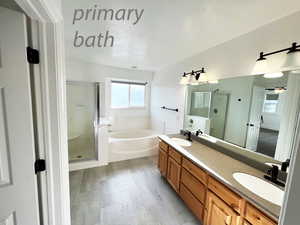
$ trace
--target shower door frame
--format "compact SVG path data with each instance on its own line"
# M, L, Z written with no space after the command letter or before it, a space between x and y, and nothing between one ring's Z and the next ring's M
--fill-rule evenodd
M89 84L93 86L94 90L95 97L94 102L95 106L94 115L93 125L94 133L94 141L95 159L78 160L74 160L70 161L69 162L70 171L86 168L97 166L98 166L101 161L100 161L99 140L99 131L98 133L100 118L100 89L100 83L98 82L81 81L71 80L67 80L65 85L71 85L73 84L78 85L82 85Z

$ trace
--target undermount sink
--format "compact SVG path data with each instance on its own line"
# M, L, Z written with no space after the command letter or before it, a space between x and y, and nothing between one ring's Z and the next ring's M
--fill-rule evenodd
M274 204L281 206L283 201L284 193L284 191L268 182L267 182L260 178L244 173L240 173L238 172L233 174L234 179L243 186L255 194L264 199Z
M184 147L188 147L191 146L191 142L180 138L171 138L171 140L175 142L179 145Z

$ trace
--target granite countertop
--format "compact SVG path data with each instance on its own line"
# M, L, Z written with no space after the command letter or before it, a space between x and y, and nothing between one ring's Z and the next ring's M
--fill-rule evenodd
M280 213L281 207L270 202L258 196L238 183L233 177L232 174L236 172L241 172L256 176L263 179L264 173L246 164L228 156L212 148L198 142L193 141L191 147L182 147L170 139L174 137L185 139L184 135L177 134L175 135L160 135L159 138L167 143L183 154L185 156L204 169L212 176L243 197L249 202L253 204L272 218L277 221L279 217Z

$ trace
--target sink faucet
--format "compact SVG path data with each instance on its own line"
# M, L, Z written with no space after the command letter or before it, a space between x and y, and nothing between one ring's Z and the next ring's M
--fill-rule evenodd
M198 129L195 134L197 136L199 136L200 133L202 136L203 132L199 129Z
M184 132L184 136L188 136L187 137L186 139L191 142L192 142L191 136L191 132L190 131L186 131Z
M283 187L286 185L284 183L278 180L279 167L275 165L272 165L272 168L267 171L267 174L269 175L264 175L264 178L272 182L273 183Z
M282 162L281 167L281 171L286 172L287 172L287 168L289 167L290 163L290 159L288 159L284 162Z

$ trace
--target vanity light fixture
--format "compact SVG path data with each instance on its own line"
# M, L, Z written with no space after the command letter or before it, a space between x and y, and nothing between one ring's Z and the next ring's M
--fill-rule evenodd
M274 89L274 93L279 94L280 94L286 91L286 88L284 87L278 87Z
M284 74L281 72L276 72L272 73L266 73L264 74L264 78L279 78L283 76Z
M264 90L270 91L274 91L275 94L280 94L286 91L287 89L284 87L277 87L273 88L268 88Z
M192 70L191 72L187 73L184 72L184 73L180 80L180 84L185 85L197 85L201 82L203 82L199 80L201 76L202 77L205 73L205 69L203 68L201 69L196 71Z
M217 80L211 80L207 82L210 84L218 84L220 82Z
M189 75L188 75L185 73L184 73L180 80L180 84L185 85L189 84Z
M300 46L299 44L298 46L296 42L294 42L291 47L275 51L268 53L260 52L259 58L257 59L253 72L253 74L263 74L267 75L264 77L272 78L276 78L284 75L281 73L273 73L268 74L269 71L268 68L267 58L265 57L272 55L280 53L285 52L287 51L287 55L286 60L282 67L282 71L285 71L296 70L300 68Z
M264 74L267 70L268 72L268 65L267 60L264 56L264 53L262 52L261 51L260 56L256 61L255 68L254 66L253 74Z
M196 72L192 71L190 75L190 79L189 84L192 85L198 85L198 79L195 77L199 75L194 73Z
M284 69L287 70L292 70L299 69L300 67L300 45L297 46L297 42L293 43L291 48L290 49L287 54L286 60L283 66Z

